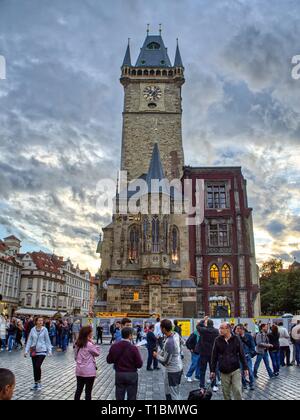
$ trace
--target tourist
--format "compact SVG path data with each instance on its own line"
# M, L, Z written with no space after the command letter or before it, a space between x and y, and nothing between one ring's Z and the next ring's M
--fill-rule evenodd
M31 331L25 348L25 352L24 356L27 357L29 353L32 360L34 379L34 384L30 390L36 391L40 391L42 389L41 380L41 368L44 361L47 355L52 356L52 347L48 331L43 325L44 322L42 317L36 318L35 327Z
M157 339L157 343L159 347L162 351L163 347L163 345L164 337L161 328L161 324L159 316L156 320L156 323L154 327L154 335L155 335Z
M13 318L10 322L9 320L7 331L8 347L8 351L11 353L14 347L16 338L17 329L16 320Z
M186 345L187 349L191 352L191 363L186 375L187 382L193 382L192 377L195 372L195 380L200 381L200 363L199 346L196 345L199 343L200 337L196 327L196 330L192 333L188 339L187 338ZM197 326L200 325L199 323Z
M300 367L300 320L298 320L296 325L294 325L291 331L291 340L294 346L294 348L295 362L298 367Z
M23 349L22 339L23 333L23 326L22 321L18 320L16 324L16 336L15 345L17 349Z
M147 371L159 370L157 358L154 358L153 355L154 352L157 351L157 340L154 334L154 325L150 325L148 332L146 337L147 341L148 358L147 365ZM152 369L152 365L153 363L153 367Z
M180 325L178 325L178 321L176 320L174 320L174 332L178 333L182 338L182 329Z
M142 327L139 325L137 325L137 333L136 344L137 344L143 340Z
M62 347L62 329L63 325L61 320L58 320L56 323L56 343L57 351L61 351Z
M197 327L197 330L200 336L200 339L198 345L199 352L200 358L200 388L205 390L206 381L205 383L207 366L208 364L211 372L212 368L211 362L214 345L216 339L219 335L219 331L214 328L214 322L206 317L204 321L204 325L199 324ZM216 377L211 384L213 392L217 392L218 388L216 384Z
M219 330L220 336L216 338L213 350L211 372L211 380L213 381L216 379L217 365L221 373L221 378L224 400L231 400L233 395L234 400L242 400L242 392L241 379L240 366L242 366L246 380L249 378L249 374L247 362L241 340L236 336L232 334L231 327L229 323L222 323Z
M61 334L61 340L62 352L66 352L69 344L69 325L67 321L65 320L62 325Z
M32 316L25 321L24 328L25 340L25 344L26 344L30 333L32 328L34 327L34 320Z
M12 399L16 383L14 374L9 370L8 369L0 368L0 401L5 401L10 400Z
M276 377L279 376L281 362L280 355L280 336L278 328L275 324L271 326L271 331L268 335L269 342L272 346L269 350L269 352L271 359L273 367L274 374Z
M127 400L137 400L138 382L138 374L137 370L143 366L143 362L141 356L137 347L132 344L133 336L133 328L124 327L121 332L122 336L122 340L113 344L110 349L107 358L107 363L114 364L115 372L116 401L124 401L127 394Z
M249 386L251 391L255 391L254 380L253 364L252 359L256 356L255 343L253 336L248 332L247 333L245 326L241 324L238 324L235 329L235 334L241 339L247 363L249 375ZM243 366L241 364L242 378L242 383L244 390L247 390L247 381L244 374Z
M123 318L121 321L121 329L126 327L127 328L131 328L132 326L132 321L128 318Z
M268 351L274 347L270 343L268 335L268 325L266 324L261 324L260 328L260 332L256 336L256 348L257 356L254 368L254 377L258 379L258 370L262 360L263 360L267 371L270 378L274 378L274 374L271 368L270 369L269 356Z
M78 339L75 343L74 350L76 365L77 388L75 395L75 400L80 400L82 393L85 387L85 400L92 401L92 392L97 370L96 363L96 359L100 354L100 350L99 346L95 345L93 341L93 330L91 326L86 326L81 328Z
M2 315L0 315L0 351L5 351L6 349L6 345L7 327L7 323L6 318Z
M77 320L73 323L72 328L73 342L76 343L79 337L79 334L81 329L81 325L80 320Z
M55 321L52 321L50 326L49 337L50 337L51 345L54 347L56 344L56 325Z
M97 343L98 345L100 340L100 344L103 344L103 328L101 324L99 324L96 329L97 341Z
M121 324L118 320L115 324L114 341L114 342L118 342L122 340L121 328Z
M286 328L284 328L283 323L284 322L279 322L278 327L278 328L280 336L279 342L280 340L280 355L281 365L282 367L287 366L292 366L290 358L291 357L290 344L290 337L288 332Z
M178 339L179 335L172 332L172 322L166 319L161 322L161 330L162 334L166 336L166 340L164 344L162 352L154 352L153 357L157 359L165 368L165 390L166 400L180 400L180 387L181 379L183 371L183 365L181 355L180 340Z
M110 329L111 339L110 344L112 344L114 342L115 338L115 330L116 328L115 323L114 323L110 325Z

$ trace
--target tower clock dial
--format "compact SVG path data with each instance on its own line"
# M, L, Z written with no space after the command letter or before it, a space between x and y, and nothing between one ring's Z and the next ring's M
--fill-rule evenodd
M145 88L143 92L144 96L145 99L149 101L157 101L161 98L162 94L160 87L156 86L149 86Z

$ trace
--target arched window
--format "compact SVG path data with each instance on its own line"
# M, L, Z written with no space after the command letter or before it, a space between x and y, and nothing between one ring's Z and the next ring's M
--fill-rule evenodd
M147 45L147 49L152 50L156 50L160 49L160 44L156 42L152 42Z
M143 252L147 252L147 240L149 232L149 222L147 217L145 217L143 221Z
M168 230L168 220L166 216L164 219L163 225L164 239L164 252L167 253L168 253L168 243L169 239Z
M171 244L172 256L172 260L173 264L178 264L179 260L179 234L178 230L176 226L173 226L171 232Z
M137 262L138 261L139 251L139 230L137 226L133 226L130 230L129 235L129 241L128 258L131 263Z
M210 281L211 285L218 285L219 283L219 269L217 265L215 264L213 264L210 268Z
M231 282L231 269L229 265L228 264L224 264L222 268L222 284L225 285L229 285Z
M158 253L160 252L159 239L159 219L156 217L152 219L152 252L154 253Z

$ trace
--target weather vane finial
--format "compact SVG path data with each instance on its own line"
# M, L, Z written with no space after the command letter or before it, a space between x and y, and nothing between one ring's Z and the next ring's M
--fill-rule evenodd
M150 25L148 22L147 27L147 35L149 35L150 29Z
M159 32L161 36L162 30L162 24L159 24Z

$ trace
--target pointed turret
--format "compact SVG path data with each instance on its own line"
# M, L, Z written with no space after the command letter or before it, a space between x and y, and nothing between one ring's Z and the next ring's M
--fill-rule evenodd
M161 34L159 35L149 35L149 32L147 30L147 35L142 48L141 49L138 59L136 63L136 67L172 67L168 54L167 49L164 44Z
M177 41L177 45L175 57L174 67L179 67L184 68L180 52L178 41L178 38Z
M128 39L128 44L125 55L123 62L122 67L131 67L132 64L131 63L130 45L130 43Z

